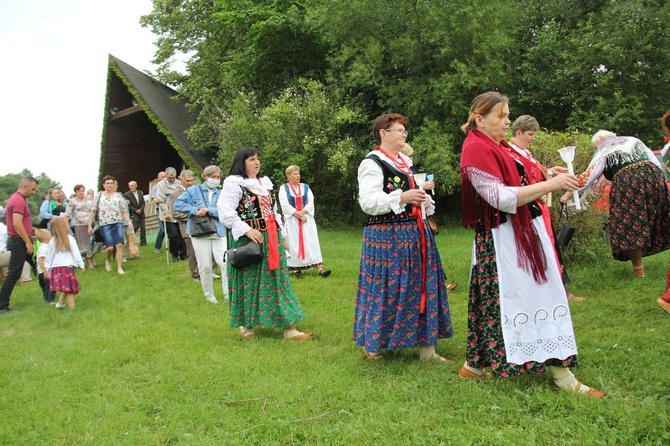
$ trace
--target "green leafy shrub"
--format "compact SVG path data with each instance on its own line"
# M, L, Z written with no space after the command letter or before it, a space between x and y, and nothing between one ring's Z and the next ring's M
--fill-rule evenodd
M300 80L292 87L286 89L267 105L261 105L254 94L243 92L229 105L229 112L221 112L214 124L219 136L220 160L226 172L236 151L243 146L256 146L261 152L262 172L271 178L277 188L286 182L285 169L290 165L298 165L301 170L301 181L310 184L315 196L317 217L321 226L335 221L351 225L354 212L357 187L356 177L358 164L372 145L367 121L352 100L333 90L328 90L318 81Z
M609 247L605 240L604 231L607 221L607 214L600 211L589 205L580 211L570 207L568 220L575 228L575 233L569 245L562 250L564 262L568 265L574 264L587 265L610 256ZM576 146L575 157L573 164L576 176L584 171L590 162L593 152L591 141L591 135L577 132L549 132L539 131L532 147L532 153L542 164L549 168L557 165L566 166L558 153L558 149L567 146ZM566 220L565 214L561 215L560 193L553 193L551 211L555 232L559 231L560 227ZM601 198L601 196L592 196L589 200L590 204Z

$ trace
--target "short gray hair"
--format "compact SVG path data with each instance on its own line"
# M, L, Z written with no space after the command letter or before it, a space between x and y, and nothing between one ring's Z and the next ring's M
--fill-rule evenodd
M168 175L177 175L176 169L173 167L167 167L165 170L166 177Z
M204 178L205 176L209 177L217 173L221 174L221 170L219 166L215 165L209 165L203 170L202 174Z
M195 173L191 170L189 169L185 169L180 173L179 178L185 179L187 178L191 178L195 177Z

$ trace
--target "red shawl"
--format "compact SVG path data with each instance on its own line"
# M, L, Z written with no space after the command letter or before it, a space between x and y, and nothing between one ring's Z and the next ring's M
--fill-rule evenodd
M461 156L461 179L463 210L463 226L472 228L479 221L488 229L498 227L500 223L500 210L486 202L475 190L466 171L466 167L474 167L498 178L507 186L519 187L523 184L517 168L514 151L505 140L497 144L490 138L478 130L470 130L464 141ZM540 284L547 282L546 273L547 261L537 233L531 222L531 217L528 207L524 205L517 208L516 214L507 214L512 224L518 257L518 266L527 271L532 272L535 281ZM533 180L526 177L526 183L531 184Z

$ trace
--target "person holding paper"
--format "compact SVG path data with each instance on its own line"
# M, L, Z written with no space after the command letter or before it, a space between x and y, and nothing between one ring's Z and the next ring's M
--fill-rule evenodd
M430 174L426 174L426 181L421 184L420 188L426 191L430 191L431 195L435 196L435 188L434 175ZM414 162L413 156L414 150L412 146L407 143L406 142L399 152L405 155ZM458 286L458 282L450 282L452 283L447 283L446 287L447 291L451 291L455 290ZM411 165L411 169L414 174L418 174L419 172L417 169L415 164ZM433 217L432 222L437 225Z
M420 359L447 362L446 358L434 352L438 339L449 338L453 333L446 287L446 278L433 234L426 220L422 218L421 203L425 205L427 215L434 214L433 202L424 190L418 188L411 169L412 160L400 152L407 139L406 118L399 114L385 114L373 121L373 133L379 145L364 158L358 168L359 202L362 210L368 215L363 232L363 243L356 298L353 338L357 346L361 347L366 358L373 360L382 360L381 350L391 351L419 346Z
M486 369L490 367L495 377L507 377L525 373L536 374L548 371L559 388L602 399L606 393L580 383L569 369L577 364L577 348L566 294L564 290L558 264L555 260L551 241L537 201L550 192L577 189L578 182L575 176L563 172L550 179L536 183L531 173L532 166L505 141L510 124L508 99L499 93L491 91L477 96L472 103L467 122L461 127L466 134L461 155L461 178L464 226L474 228L475 235L468 306L468 336L465 362L458 374L463 378L481 378L487 375Z

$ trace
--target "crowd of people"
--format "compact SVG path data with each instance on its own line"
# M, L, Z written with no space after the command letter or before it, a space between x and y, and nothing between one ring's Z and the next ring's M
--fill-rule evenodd
M549 374L558 388L602 399L607 393L579 382L571 371L577 364L577 345L568 302L584 300L567 291L568 278L554 231L547 196L562 191L561 202L570 207L577 195L584 201L611 181L609 227L613 259L632 262L633 277L645 278L643 257L670 249L670 199L661 163L641 140L603 130L593 136L594 155L586 171L577 177L561 166L545 167L530 152L539 125L535 118L524 114L511 123L509 98L492 90L474 98L465 124L460 166L464 226L475 230L469 282L466 358L458 373L463 379L499 378L525 374ZM260 150L245 146L236 152L226 176L216 164L205 167L200 182L193 171L167 167L157 178L147 197L132 180L123 195L111 175L102 178L102 191L96 193L78 184L71 199L54 187L44 199L34 229L26 199L35 194L37 179L24 177L6 205L0 230L0 267L8 268L0 292L0 313L8 313L11 293L16 283L29 272L35 246L32 237L38 240L34 261L44 301L61 308L75 309L75 297L81 289L74 269L95 268L94 255L103 245L106 270L124 274L124 239L138 232L141 247L147 245L146 206L154 206L160 223L153 250L160 255L167 236L168 262L188 261L191 278L200 282L206 301L218 304L213 280L221 278L222 299L230 304L229 323L243 339L255 339L258 329L281 328L285 340L304 341L314 336L297 328L307 316L290 282L312 268L324 279L332 274L324 265L315 218L315 196L308 184L302 183L299 165L286 167L286 182L277 189L261 168ZM448 284L429 218L435 213L434 180L425 181L412 162L413 149L408 145L407 118L399 113L376 117L371 128L378 145L365 156L358 168L358 203L366 215L356 291L352 339L367 360L378 361L397 349L418 348L420 360L446 363L452 361L436 351L437 341L454 336L448 294L457 284ZM657 303L670 314L670 267L665 292ZM670 150L670 111L661 119L668 138L662 156Z

